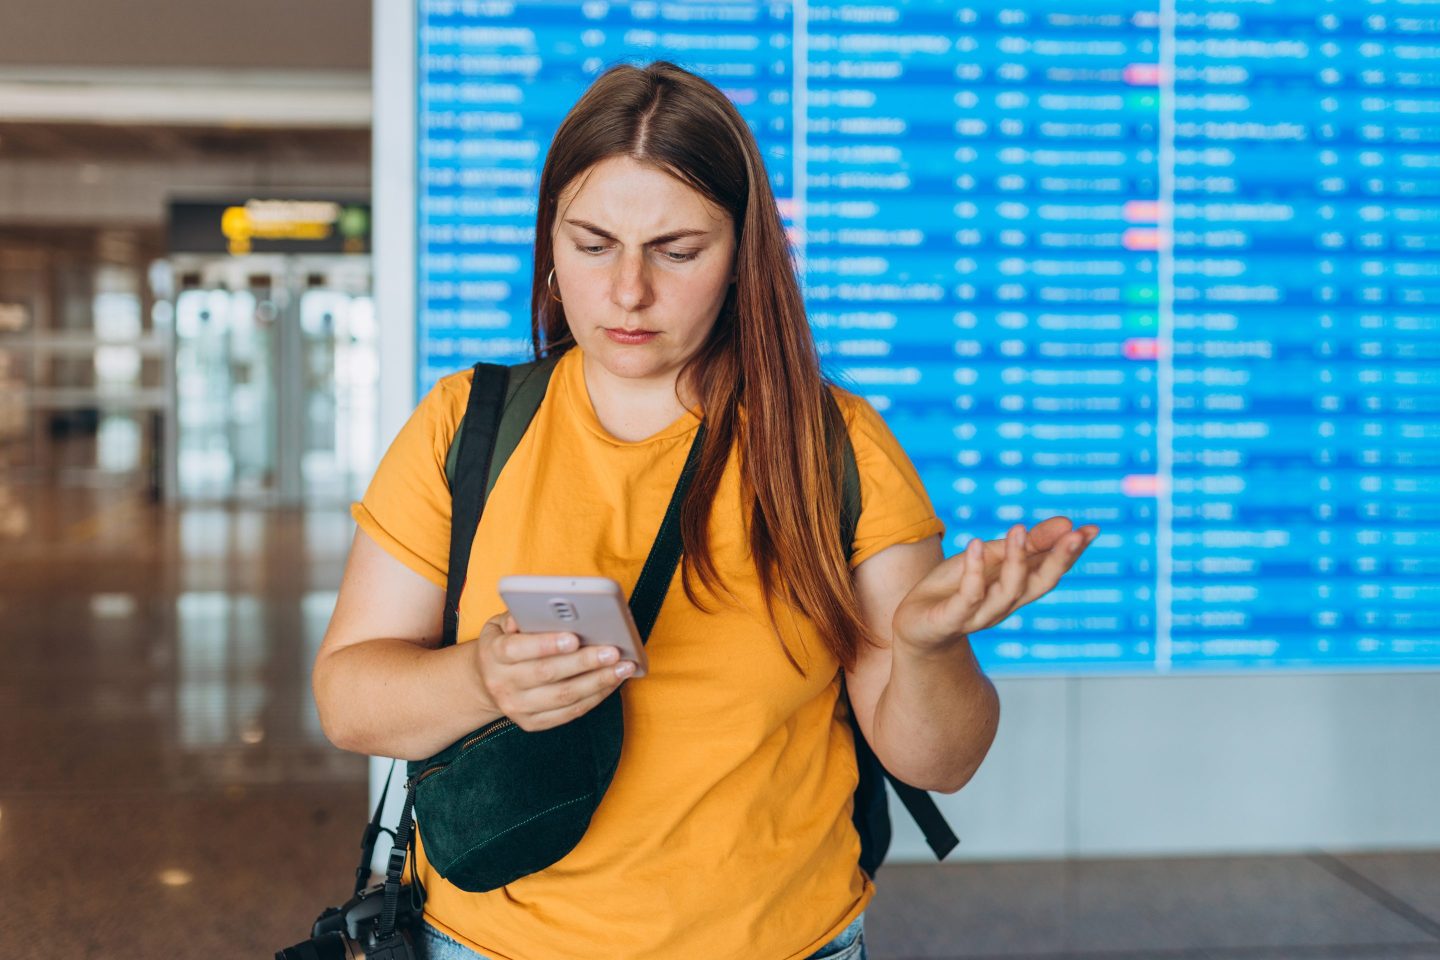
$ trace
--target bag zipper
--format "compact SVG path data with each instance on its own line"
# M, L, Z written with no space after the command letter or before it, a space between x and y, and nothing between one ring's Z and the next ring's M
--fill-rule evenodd
M426 768L406 782L405 787L407 792L411 791L422 781L430 775L446 768L450 764L446 763Z
M515 721L505 718L482 730L462 744L460 750L463 751L486 738L496 733L515 725Z
M483 729L461 744L459 752L466 750L490 736L516 725L514 721L507 718L502 718ZM449 766L451 762L446 762L426 768L405 783L405 788L408 791L429 776Z

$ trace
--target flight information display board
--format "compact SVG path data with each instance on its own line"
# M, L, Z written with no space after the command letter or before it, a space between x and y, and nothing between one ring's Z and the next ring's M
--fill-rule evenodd
M670 59L720 85L754 129L791 237L826 371L879 408L918 468L947 530L946 550L1060 513L1103 532L1058 589L972 640L985 668L996 674L1440 667L1440 1L1334 0L1313 3L1066 0L1032 4L950 1L815 3L417 0L418 387L481 359L527 358L535 192L549 137L589 82L612 63Z

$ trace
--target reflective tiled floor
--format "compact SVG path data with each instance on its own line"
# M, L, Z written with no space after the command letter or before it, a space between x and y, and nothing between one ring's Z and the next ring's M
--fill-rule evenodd
M351 531L346 512L162 511L137 498L20 490L29 529L23 540L0 540L0 614L4 653L0 684L0 848L0 887L17 905L0 915L0 958L262 957L305 936L318 909L343 897L356 865L366 800L366 761L331 748L322 737L308 689L309 666L328 619Z
M0 958L261 958L303 936L318 909L343 897L355 866L359 829L366 817L365 761L332 749L320 735L308 688L308 670L332 604L351 530L345 511L161 510L133 496L11 490L10 507L24 510L25 536L0 539L0 782ZM884 867L868 922L874 958L1276 958L1440 958L1440 858L1429 854L998 863Z

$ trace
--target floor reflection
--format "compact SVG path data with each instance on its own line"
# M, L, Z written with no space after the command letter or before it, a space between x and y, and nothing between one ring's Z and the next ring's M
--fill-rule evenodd
M0 541L0 612L6 669L0 672L0 706L9 722L0 726L0 868L27 879L27 901L37 913L24 924L0 924L0 957L263 956L304 936L319 909L346 893L366 817L366 760L331 748L321 732L309 687L310 669L327 623L352 529L345 511L168 510L135 495L14 487L9 502L28 517L29 535Z

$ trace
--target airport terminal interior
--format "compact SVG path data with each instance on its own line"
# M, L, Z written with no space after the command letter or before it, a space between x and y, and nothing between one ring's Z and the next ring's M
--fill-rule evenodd
M113 5L54 0L15 18L16 0L0 0L0 653L0 864L7 907L0 922L0 958L261 957L304 938L318 911L347 897L372 788L367 759L332 747L321 732L308 681L354 531L347 505L362 492L383 442L377 407L381 353L372 242L371 5L353 0L217 5L158 0ZM880 870L865 933L873 960L1119 960L1396 960L1440 956L1440 849L1418 847L1187 851L1183 855L971 857L963 846L947 863L890 862ZM293 204L249 213L334 222L333 242L260 252L231 218L253 197Z

